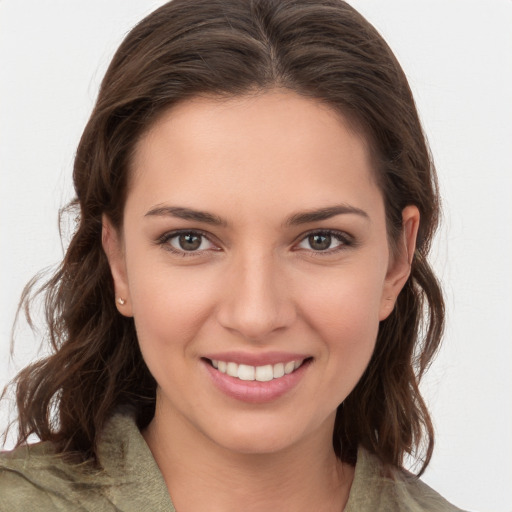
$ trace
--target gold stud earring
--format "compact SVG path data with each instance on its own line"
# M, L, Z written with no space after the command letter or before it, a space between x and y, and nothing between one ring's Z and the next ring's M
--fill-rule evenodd
M125 305L126 304L126 300L121 297L117 298L117 303L121 306Z

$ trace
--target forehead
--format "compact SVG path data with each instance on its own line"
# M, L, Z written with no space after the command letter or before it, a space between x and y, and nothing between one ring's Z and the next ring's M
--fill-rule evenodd
M231 98L202 97L184 101L164 112L138 143L132 165L131 192L146 196L146 200L154 203L174 199L179 193L183 200L196 199L205 204L228 200L245 204L258 201L273 205L297 202L302 208L317 207L319 202L338 203L346 199L362 203L373 201L380 194L375 183L369 148L366 141L342 115L318 101L287 91L273 91L260 94Z

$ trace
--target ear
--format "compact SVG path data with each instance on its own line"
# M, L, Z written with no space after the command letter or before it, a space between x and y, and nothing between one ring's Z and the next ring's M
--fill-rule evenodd
M119 312L123 315L129 317L133 316L132 309L132 303L130 295L126 267L124 246L122 238L119 232L113 225L107 216L103 213L102 220L102 245L108 260L114 283L116 306Z
M420 214L418 208L413 205L408 205L402 212L402 233L397 245L396 254L392 255L390 261L384 285L382 294L379 320L383 320L389 316L393 309L398 295L402 289L410 275L412 261L416 247L416 242L420 219Z

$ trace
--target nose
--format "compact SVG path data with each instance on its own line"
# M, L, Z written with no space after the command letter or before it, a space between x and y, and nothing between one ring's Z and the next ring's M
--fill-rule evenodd
M265 342L272 334L283 330L292 325L296 317L296 312L284 270L272 255L268 254L257 255L252 254L237 259L229 269L229 277L225 280L222 299L218 312L218 321L224 328L236 333L245 339L258 342Z

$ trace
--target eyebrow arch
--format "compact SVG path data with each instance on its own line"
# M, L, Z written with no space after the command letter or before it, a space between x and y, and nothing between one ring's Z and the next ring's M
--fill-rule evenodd
M342 204L309 211L301 212L295 214L288 218L284 225L293 226L325 220L341 214L352 214L359 215L369 221L369 215L363 210L356 207L344 204Z
M341 214L355 214L369 220L369 216L365 211L353 206L343 204L294 214L285 221L285 226L293 226L325 220ZM146 212L145 217L152 216L168 216L205 223L207 224L226 227L227 223L225 220L208 212L183 207L163 206L157 206Z
M195 221L217 226L227 226L227 222L221 218L210 213L183 207L161 206L157 206L149 210L145 215L145 217L152 216L168 216L180 218L182 219Z

